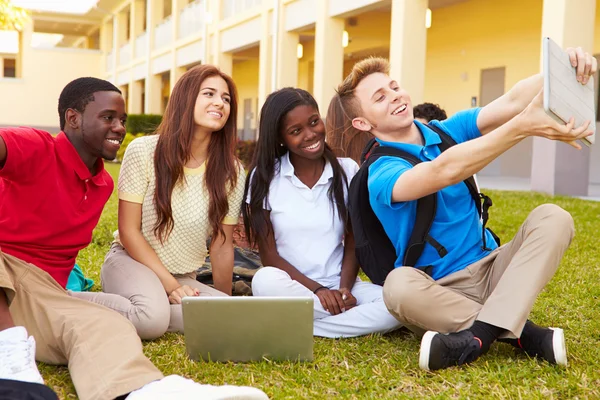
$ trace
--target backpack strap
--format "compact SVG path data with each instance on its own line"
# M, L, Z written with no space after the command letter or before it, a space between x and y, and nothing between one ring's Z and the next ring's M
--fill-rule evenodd
M368 182L369 166L376 159L369 157L360 165L359 169L350 182L348 193L348 210L354 236L356 257L361 268L373 283L383 285L387 276L394 268L397 257L395 248L385 231L380 221L375 214L370 204Z
M377 140L376 142L376 138L372 137L367 143L363 149L363 150L360 157L360 165L362 165L366 160L368 156L373 149L374 147L378 147L379 146Z
M463 181L467 187L471 196L472 197L479 215L482 220L482 240L483 242L482 249L489 252L491 249L487 247L487 243L485 231L486 231L486 227L489 217L489 209L493 204L491 198L480 192L475 181L474 176L471 176ZM440 128L432 124L426 125L440 136L441 142L438 146L442 152L457 144L454 139ZM500 240L498 236L490 230L490 232L499 246L500 244Z
M402 265L415 267L424 249L426 242L436 249L440 257L444 257L448 251L437 241L428 234L430 230L437 211L437 193L433 193L417 200L416 211L416 217L413 229L405 253ZM378 158L382 156L392 156L401 158L407 161L414 166L422 162L421 160L409 153L398 149L386 146L379 146L372 151L368 161L372 163ZM430 276L432 271L431 266L418 267L423 270Z

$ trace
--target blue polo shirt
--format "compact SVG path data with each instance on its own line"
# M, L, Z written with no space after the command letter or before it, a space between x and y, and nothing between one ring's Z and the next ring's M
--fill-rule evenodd
M433 268L432 277L437 280L462 269L488 255L490 251L482 250L482 225L478 212L466 185L461 182L445 188L437 193L437 212L429 234L449 252L444 257L440 256L434 247L427 243L421 256L417 262L417 266L426 266L430 264ZM392 202L392 193L394 185L401 174L413 166L407 161L398 157L384 156L375 161L369 168L368 183L371 207L382 224L385 231L396 249L397 259L394 267L402 267L405 252L415 223L417 201L401 202ZM481 108L474 108L457 113L447 120L430 122L451 136L458 144L482 136L476 123ZM424 161L431 161L441 154L437 145L442 142L439 135L426 126L415 120L415 123L423 135L425 146L404 143L379 141L380 145L394 147L405 151ZM490 233L486 231L486 245L493 250L497 245Z

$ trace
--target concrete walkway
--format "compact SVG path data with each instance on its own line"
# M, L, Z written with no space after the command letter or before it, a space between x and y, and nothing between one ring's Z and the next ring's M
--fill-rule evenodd
M480 187L489 189L498 190L527 191L531 191L531 184L529 178L507 177L502 177L482 176L478 175L477 177ZM588 196L574 196L585 200L600 201L600 184L590 184L588 191Z

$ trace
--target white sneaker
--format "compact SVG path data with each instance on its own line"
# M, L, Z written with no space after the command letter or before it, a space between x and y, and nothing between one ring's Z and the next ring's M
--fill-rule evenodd
M268 400L268 396L262 391L255 388L243 386L233 386L227 385L223 386L203 385L177 375L170 375L160 380L152 382L129 394L126 400L156 400L179 399L194 400L198 399L207 400Z
M43 379L38 370L35 360L36 345L34 337L28 337L27 330L23 327L19 326L0 331L0 378L4 379L43 384Z

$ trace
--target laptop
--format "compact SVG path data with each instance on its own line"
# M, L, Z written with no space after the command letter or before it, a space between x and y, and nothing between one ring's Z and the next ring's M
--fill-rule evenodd
M589 129L593 131L594 135L581 139L581 142L588 146L594 143L596 126L596 112L594 90L594 78L590 76L590 80L584 86L576 80L576 69L572 67L568 55L559 45L547 36L543 41L543 64L544 86L544 110L552 117L559 122L567 123L571 117L575 117L575 127L581 127L585 121L590 121Z
M267 297L233 296L221 297L199 296L197 297L186 297L182 299L185 342L188 355L192 360L218 361L223 362L232 361L237 362L256 361L264 359L274 360L313 361L313 297Z

